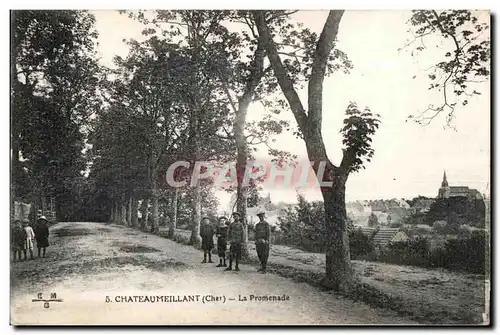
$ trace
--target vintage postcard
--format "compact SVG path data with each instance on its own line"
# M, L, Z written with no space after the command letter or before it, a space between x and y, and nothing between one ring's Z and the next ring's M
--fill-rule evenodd
M10 211L10 325L490 325L490 161L490 12L486 10L227 10L11 10L10 81L11 194Z

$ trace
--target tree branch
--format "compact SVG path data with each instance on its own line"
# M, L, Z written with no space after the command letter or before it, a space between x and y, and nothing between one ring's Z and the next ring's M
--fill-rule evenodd
M308 116L312 127L321 131L322 115L322 103L323 83L329 55L333 47L338 32L338 28L344 12L343 10L331 10L329 14L318 41L314 56L313 62L311 70L311 75L308 86Z
M272 39L265 18L265 11L253 11L253 14L260 37L266 49L269 60L276 76L279 84L288 102L300 129L304 134L307 130L307 115L298 95L293 86L293 83L288 76L281 60L275 43Z

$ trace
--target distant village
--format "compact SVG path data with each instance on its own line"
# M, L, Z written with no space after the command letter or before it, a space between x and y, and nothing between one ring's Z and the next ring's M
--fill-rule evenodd
M441 186L436 188L436 198L417 196L412 199L388 199L372 200L354 201L346 203L347 216L352 222L355 227L368 228L365 230L370 230L370 228L402 228L409 225L405 223L405 218L418 213L424 214L428 212L437 199L445 199L457 197L466 198L468 202L485 201L484 196L478 190L470 188L466 186L450 186L447 179L446 172L444 172ZM251 207L247 208L247 220L251 225L256 219L256 213L261 209L266 209L267 221L278 229L278 219L286 207L294 205L281 202L279 203L273 203L269 194L259 199L259 205L255 207ZM427 230L431 228L429 225L421 224L417 224L412 227ZM369 221L376 217L376 227Z
M461 227L457 229L470 233L476 230L483 230L490 224L485 222L490 216L484 214L489 208L489 199L478 191L467 186L450 186L445 171L440 187L436 187L436 198L417 196L411 199L387 199L354 201L346 203L346 212L355 229L361 229L365 235L372 237L374 243L383 246L391 242L408 241L416 236L425 237L432 237L433 246L437 240L442 245L446 239L457 238L456 233L442 228L450 222L449 218L425 223L414 218L432 217L429 212L436 201L447 199L463 203L458 205L464 208L458 211L467 219L455 222ZM247 208L247 221L251 226L257 222L257 212L263 209L266 211L266 220L272 225L274 230L280 230L279 220L285 213L286 209L296 204L280 202L274 204L269 193L265 196L260 198L257 206ZM467 220L469 214L475 212L483 213L481 228L477 228L474 224ZM231 204L237 199L233 198ZM229 206L227 212L231 212ZM451 209L446 207L445 211Z
M463 197L470 201L483 200L483 196L478 190L470 188L466 186L449 186L447 179L446 172L444 172L441 186L438 190L436 198L417 197L411 200L407 199L374 200L366 201L357 201L346 203L347 216L351 218L356 226L369 226L369 222L370 216L374 215L377 219L378 226L388 226L402 224L404 218L417 213L427 213L436 199L444 199L456 197Z

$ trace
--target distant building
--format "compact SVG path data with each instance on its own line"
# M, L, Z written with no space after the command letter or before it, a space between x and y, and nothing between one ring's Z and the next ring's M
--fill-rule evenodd
M431 206L435 201L434 199L418 199L412 207L415 211L415 212L426 213L429 211Z
M389 207L384 200L375 200L370 202L371 208L372 211L377 212L387 212L387 211Z
M454 197L465 197L471 200L481 200L482 196L480 192L475 189L471 189L466 186L449 186L446 175L446 171L444 171L442 183L439 189L438 194L438 198L443 199Z
M379 225L387 225L389 224L388 220L389 214L387 213L382 212L378 211L374 211L372 212L377 218L377 222L378 220Z
M397 223L401 223L404 218L410 215L410 211L408 209L400 207L394 207L389 209L387 221L388 225Z
M361 202L359 201L355 201L353 202L349 202L346 204L346 208L347 212L359 214L357 213L363 213L365 208Z
M369 227L361 227L362 232L367 236L372 238L373 243L375 246L386 247L390 243L401 242L405 242L409 240L409 237L402 231L398 228L382 228L378 229Z
M409 209L410 207L410 205L403 199L395 199L396 203L397 201L398 206L402 208Z

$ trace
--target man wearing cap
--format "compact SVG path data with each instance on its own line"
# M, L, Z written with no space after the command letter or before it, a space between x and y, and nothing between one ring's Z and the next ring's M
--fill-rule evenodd
M229 265L224 271L232 271L232 266L233 258L235 261L235 271L240 271L239 267L239 263L241 256L241 252L242 244L244 240L244 229L243 225L241 221L241 214L235 211L232 215L234 221L230 225L228 231L228 237L230 244L230 254Z
M42 256L41 255L41 251L42 251L42 255L45 259L46 255L46 249L49 245L48 239L49 235L48 221L45 216L41 216L38 220L37 226L35 228L35 234L37 245L38 253L38 257Z
M267 262L269 255L269 248L271 236L271 230L270 226L268 222L264 220L265 214L262 210L256 214L258 215L260 221L256 224L255 229L255 234L256 248L257 254L261 264L261 268L257 271L264 273L266 273Z

